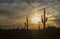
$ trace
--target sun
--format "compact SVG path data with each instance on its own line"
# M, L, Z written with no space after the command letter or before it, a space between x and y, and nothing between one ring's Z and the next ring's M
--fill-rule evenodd
M38 23L40 20L41 19L37 16L34 16L32 19L32 20L34 23Z

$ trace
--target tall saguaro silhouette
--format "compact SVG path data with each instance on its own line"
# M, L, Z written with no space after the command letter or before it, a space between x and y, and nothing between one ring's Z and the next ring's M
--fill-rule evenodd
M46 23L48 19L46 16L45 7L44 9L44 13L43 17L41 17L43 25L44 30L45 30L46 24Z
M45 21L46 15L45 17L46 12L45 14L45 7L44 10L44 31L45 29L46 24L45 26L46 23Z
M45 31L46 23L48 19L46 16L46 11L44 7L44 29Z

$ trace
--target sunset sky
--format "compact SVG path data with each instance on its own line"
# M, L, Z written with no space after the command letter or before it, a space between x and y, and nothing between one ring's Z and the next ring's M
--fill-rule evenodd
M27 22L25 21L27 16L29 17L29 24L30 22L29 26L30 24L32 28L37 28L32 25L34 25L33 21L30 20L32 20L34 16L38 16L41 17L42 16L44 12L43 13L43 8L46 8L46 15L48 18L48 20L46 24L48 27L48 25L51 26L60 27L60 0L33 0L34 2L29 2L31 3L26 2L29 0L24 1L25 0L0 0L0 24L1 26L0 27L6 29L10 29L20 27L18 28L23 28L24 26L24 22ZM30 0L31 1L33 1L31 0ZM41 19L41 18L40 17L40 19ZM41 21L40 20L40 22L41 22ZM42 25L42 24L41 23L41 25ZM2 27L2 25L3 25L3 26Z

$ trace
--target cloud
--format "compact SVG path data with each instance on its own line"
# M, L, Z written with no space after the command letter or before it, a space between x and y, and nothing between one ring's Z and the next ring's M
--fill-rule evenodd
M30 4L26 3L28 1L24 2L20 2L23 0L0 0L0 18L1 16L0 20L0 24L6 25L9 24L10 25L15 24L20 24L22 18L23 19L26 19L24 18L26 15L27 14L34 12L35 9L35 11L40 9L42 8L49 7L47 8L46 8L46 12L50 12L48 13L52 15L52 16L58 18L56 17L60 17L60 0L32 0L35 1L40 1L38 2L31 2ZM59 24L60 24L58 21L55 21ZM55 19L57 20L59 19ZM17 19L17 23L16 21ZM40 11L38 11L38 12L39 12ZM8 20L8 21L7 22L7 20ZM23 21L24 20L22 20L22 21ZM10 27L11 26L9 26L9 27ZM21 19L20 19L20 18L21 18Z

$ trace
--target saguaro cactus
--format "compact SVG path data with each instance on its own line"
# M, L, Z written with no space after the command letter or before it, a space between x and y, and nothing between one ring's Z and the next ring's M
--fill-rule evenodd
M44 18L41 16L42 23L44 24L44 28L45 30L45 25L48 19L46 16L44 21Z
M26 17L26 22L24 23L25 27L23 28L26 28L28 31L28 17Z
M46 25L45 25L48 19L45 15L46 15L45 11L45 7L44 9L44 15L42 16L41 17L42 22L44 26L44 30L45 28Z

